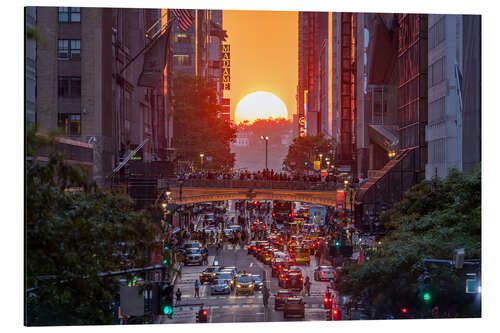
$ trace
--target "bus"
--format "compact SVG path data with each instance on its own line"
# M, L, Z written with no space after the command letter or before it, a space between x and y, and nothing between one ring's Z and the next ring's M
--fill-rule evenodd
M275 222L280 224L282 223L289 222L293 222L294 217L293 206L292 202L288 201L275 200L274 202L273 200L273 210L272 215Z

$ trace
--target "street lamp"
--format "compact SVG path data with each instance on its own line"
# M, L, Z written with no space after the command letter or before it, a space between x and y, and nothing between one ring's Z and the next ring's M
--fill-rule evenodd
M388 157L391 159L395 157L396 153L396 152L392 150L388 152Z
M264 140L265 140L266 147L265 154L265 169L269 168L268 167L268 143L269 137L267 136L261 136L261 139Z
M200 153L199 157L200 155L201 165L201 170L203 170L203 161L204 155L205 154L201 153Z

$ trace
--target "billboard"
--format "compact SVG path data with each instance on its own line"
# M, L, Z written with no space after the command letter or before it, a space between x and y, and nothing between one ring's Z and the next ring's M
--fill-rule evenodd
M222 78L223 90L230 90L230 45L228 44L223 44L222 47Z

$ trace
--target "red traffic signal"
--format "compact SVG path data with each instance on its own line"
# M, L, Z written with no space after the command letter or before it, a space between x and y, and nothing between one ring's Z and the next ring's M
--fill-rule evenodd
M333 319L336 321L340 320L340 313L337 308L334 308L333 311Z
M404 306L401 310L402 313L405 314L407 313L407 308L405 307Z

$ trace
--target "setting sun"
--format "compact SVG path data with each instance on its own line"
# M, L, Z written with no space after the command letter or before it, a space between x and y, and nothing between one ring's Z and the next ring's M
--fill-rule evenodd
M288 118L287 110L283 101L272 93L262 91L258 91L247 95L237 104L235 114L235 121L238 123L247 120L251 122L257 119L278 118Z

